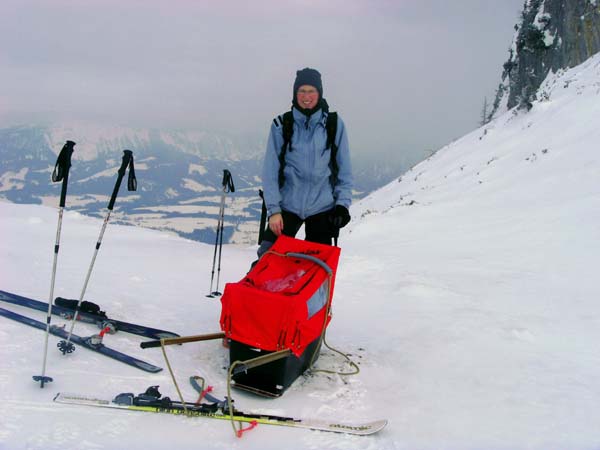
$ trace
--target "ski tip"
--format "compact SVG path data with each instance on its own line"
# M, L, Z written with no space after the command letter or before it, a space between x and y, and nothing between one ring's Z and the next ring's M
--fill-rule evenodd
M153 373L157 373L163 370L162 368L146 362L137 360L135 364L136 367L147 372Z
M368 434L373 434L378 432L380 431L388 425L388 420L386 419L380 419L382 420L377 420L371 423L371 432Z
M379 420L374 421L356 425L344 424L331 424L329 427L329 431L333 431L343 433L353 434L355 435L366 436L374 434L380 431L385 428L388 423L388 419L383 419Z

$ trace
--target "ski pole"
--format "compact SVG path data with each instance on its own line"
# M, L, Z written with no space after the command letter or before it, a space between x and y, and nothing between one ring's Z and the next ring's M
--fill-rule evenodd
M224 213L225 203L223 200L223 204L220 213L220 226L219 241L218 264L217 273L216 290L212 294L216 296L223 295L218 291L220 275L221 267L221 260L223 240L224 228Z
M216 297L213 291L213 286L215 270L217 253L219 238L221 230L221 212L223 211L224 205L225 193L221 193L221 198L217 224L213 256L210 287L209 294L206 295L206 297L212 298Z
M218 291L219 282L220 278L221 264L222 248L223 244L224 226L224 220L225 200L223 200L222 204L222 208L220 214L221 227L221 231L219 237L219 249L218 264L217 275L216 290L212 293L217 296L223 295ZM225 194L231 192L235 192L235 189L231 173L227 170L224 170L223 178L222 182L224 194L223 199L225 198Z
M266 205L264 198L264 191L259 189L259 196L262 200L261 215L259 228L258 241L258 246L262 243L266 227L267 210Z
M55 241L53 262L46 324L45 340L43 354L42 372L41 375L36 375L32 377L34 381L39 382L42 389L45 383L52 382L52 378L46 375L47 353L50 330L52 306L54 291L58 256L60 244L60 239L63 215L66 199L69 172L71 165L71 157L74 150L75 142L67 140L59 154L51 178L52 182L62 182L61 192L59 206L58 222Z
M235 192L235 188L230 170L224 169L223 174L221 199L215 244L211 276L210 293L206 296L211 298L222 295L218 290L221 266L221 261L224 226L224 220L225 198L227 192ZM218 248L218 259L217 280L215 292L212 290L217 252L217 246Z
M63 354L70 353L75 350L75 346L70 342L73 332L76 320L79 313L96 258L101 245L102 239L117 197L122 180L129 166L128 187L129 192L137 190L137 182L134 171L133 154L131 150L124 150L124 153L121 166L118 172L118 176L107 208L108 212L105 218L96 244L95 249L78 302L73 316L71 320L71 326L66 340L60 341L57 345L60 350Z
M338 243L340 228L338 227L334 227L332 235L334 242L334 246L338 247Z

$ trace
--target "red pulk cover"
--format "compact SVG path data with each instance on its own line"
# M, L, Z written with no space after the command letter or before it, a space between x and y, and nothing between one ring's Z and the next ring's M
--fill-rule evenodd
M327 317L327 304L333 297L334 283L340 252L338 247L309 242L284 236L280 236L271 248L242 280L236 283L228 283L221 298L222 306L220 322L221 328L231 339L262 350L275 351L289 348L296 356L300 356L308 345L320 335L326 319L328 324L331 317ZM331 276L331 286L328 293L329 280Z

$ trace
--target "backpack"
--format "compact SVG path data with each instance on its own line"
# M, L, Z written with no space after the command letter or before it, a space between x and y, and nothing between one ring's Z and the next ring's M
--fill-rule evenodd
M284 173L285 163L285 156L287 151L293 151L291 144L293 133L294 120L292 111L290 110L274 119L275 126L279 126L280 123L282 127L283 142L279 156L280 167L279 168L279 187L281 188L285 181ZM337 130L337 112L330 112L327 117L326 126L327 136L326 149L330 149L330 158L331 180L332 186L335 184L339 170L337 163L337 155L338 147L335 141Z
M278 174L279 188L281 189L285 181L284 171L285 165L285 155L288 150L293 151L291 144L293 133L293 127L294 123L293 112L290 110L272 120L277 127L282 126L283 143L278 157L280 165ZM335 141L337 130L338 117L337 112L328 112L326 127L327 134L326 149L330 149L330 163L331 175L330 180L333 187L336 183L339 170L337 162L337 156L338 146ZM259 189L259 195L262 200L262 207L258 243L261 244L266 224L266 219L267 211L264 199L263 191Z

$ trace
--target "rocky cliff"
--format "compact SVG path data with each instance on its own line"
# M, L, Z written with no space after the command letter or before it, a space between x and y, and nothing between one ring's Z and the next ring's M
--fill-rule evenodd
M515 33L508 60L503 67L502 81L498 89L490 118L496 114L516 106L528 108L531 104L539 87L550 71L569 68L578 65L600 50L600 0L526 0L520 22L515 25Z

